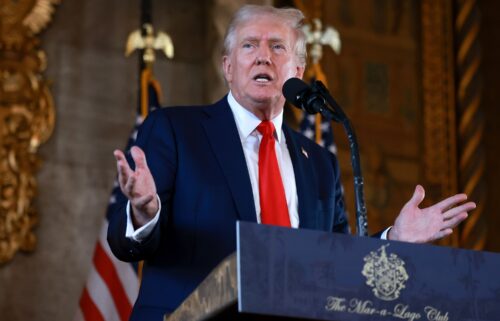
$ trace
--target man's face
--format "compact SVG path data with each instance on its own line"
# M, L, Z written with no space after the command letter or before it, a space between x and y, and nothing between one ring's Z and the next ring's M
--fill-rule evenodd
M299 65L299 61L295 54L295 34L292 29L274 17L268 16L261 16L241 25L236 31L235 40L230 54L223 57L223 67L225 76L229 86L236 100L243 106L261 118L271 118L276 116L283 107L285 99L282 95L282 87L285 81L292 77L302 78L304 68Z

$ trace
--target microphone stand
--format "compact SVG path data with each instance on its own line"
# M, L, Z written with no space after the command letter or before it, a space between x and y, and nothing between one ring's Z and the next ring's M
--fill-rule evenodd
M315 81L311 86L313 90L317 92L320 96L326 100L327 104L320 104L319 112L328 120L333 120L342 124L345 130L348 139L351 152L351 162L353 170L355 199L357 235L360 236L368 236L368 231L367 212L364 197L363 187L364 185L361 169L359 151L356 135L351 123L342 109L331 95L328 90L321 81Z

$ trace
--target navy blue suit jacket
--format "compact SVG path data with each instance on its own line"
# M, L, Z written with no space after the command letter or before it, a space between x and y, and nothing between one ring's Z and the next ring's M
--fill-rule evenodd
M236 249L236 233L235 222L239 220L256 222L256 213L250 180L242 147L234 118L226 97L213 105L194 107L176 107L159 109L149 115L143 124L138 135L137 143L145 152L148 165L154 177L162 207L159 221L148 240L138 243L125 237L126 223L126 198L120 194L114 212L109 220L108 241L113 253L120 259L126 261L145 260L140 293L134 308L131 320L161 320L164 313L173 311L195 288L219 262ZM335 232L347 232L348 228L340 188L338 163L333 155L313 142L284 125L283 129L293 165L297 187L300 227Z

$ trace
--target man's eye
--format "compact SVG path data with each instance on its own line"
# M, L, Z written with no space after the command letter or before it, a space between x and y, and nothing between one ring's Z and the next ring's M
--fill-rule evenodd
M274 49L276 49L280 50L285 49L285 46L282 44L275 44L271 47Z
M252 46L252 44L250 43L245 43L241 46L244 48L251 48Z

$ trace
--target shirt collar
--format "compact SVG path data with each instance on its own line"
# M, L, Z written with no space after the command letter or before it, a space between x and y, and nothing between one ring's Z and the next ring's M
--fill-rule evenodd
M238 103L230 91L227 97L228 103L231 109L235 119L238 131L241 141L245 140L257 127L262 121L256 116L248 110ZM276 130L276 134L278 142L281 142L282 133L283 113L283 109L276 117L271 120L273 123Z

